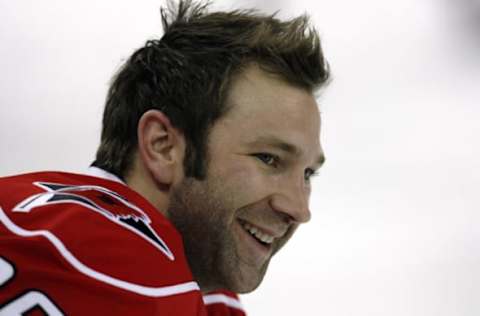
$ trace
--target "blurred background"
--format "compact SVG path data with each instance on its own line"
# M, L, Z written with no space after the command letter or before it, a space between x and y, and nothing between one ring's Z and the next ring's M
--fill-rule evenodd
M256 7L265 12L279 11L279 17L290 17L306 12L311 16L321 34L326 55L330 62L334 79L319 101L323 115L322 139L328 162L314 181L314 191L311 199L313 218L272 262L266 279L258 290L242 298L249 315L396 316L476 316L480 314L480 109L480 0L405 0L229 1L215 1L215 8ZM36 170L84 171L93 158L98 144L103 104L110 77L126 58L147 40L161 36L159 8L163 1L74 1L70 0L14 1L0 0L0 176Z

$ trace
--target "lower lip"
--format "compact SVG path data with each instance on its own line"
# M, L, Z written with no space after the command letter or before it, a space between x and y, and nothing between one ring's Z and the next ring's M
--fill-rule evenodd
M271 255L272 249L271 245L266 245L262 244L253 236L248 232L245 229L237 220L237 224L239 229L242 233L241 234L241 239L246 241L245 242L251 250L250 251L254 253L254 259L256 263L260 264L264 263L266 258L267 258Z

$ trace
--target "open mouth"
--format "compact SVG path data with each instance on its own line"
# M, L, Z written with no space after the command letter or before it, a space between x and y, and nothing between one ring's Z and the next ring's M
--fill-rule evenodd
M274 241L274 237L262 231L258 228L247 222L239 219L240 220L238 220L243 229L249 234L259 243L263 246L269 248L273 242Z

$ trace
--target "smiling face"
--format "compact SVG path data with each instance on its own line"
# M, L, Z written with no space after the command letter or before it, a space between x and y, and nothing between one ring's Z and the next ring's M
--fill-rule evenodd
M323 156L319 140L320 118L315 100L311 93L288 84L252 65L233 81L227 100L230 110L214 124L210 132L208 146L208 167L206 180L187 178L174 189L167 214L184 238L185 251L193 273L203 292L223 287L241 293L250 292L258 286L263 278L271 258L289 239L300 224L309 220L310 175L323 163Z

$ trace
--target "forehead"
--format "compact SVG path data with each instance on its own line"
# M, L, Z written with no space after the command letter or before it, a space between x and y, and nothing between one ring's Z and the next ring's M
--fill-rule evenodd
M265 72L255 66L251 66L233 79L226 100L229 110L219 122L221 126L228 129L228 135L224 135L225 138L235 138L243 142L258 142L262 140L274 138L295 146L304 151L310 151L314 154L321 155L321 150L319 141L320 117L316 101L312 93L292 85L271 74Z

